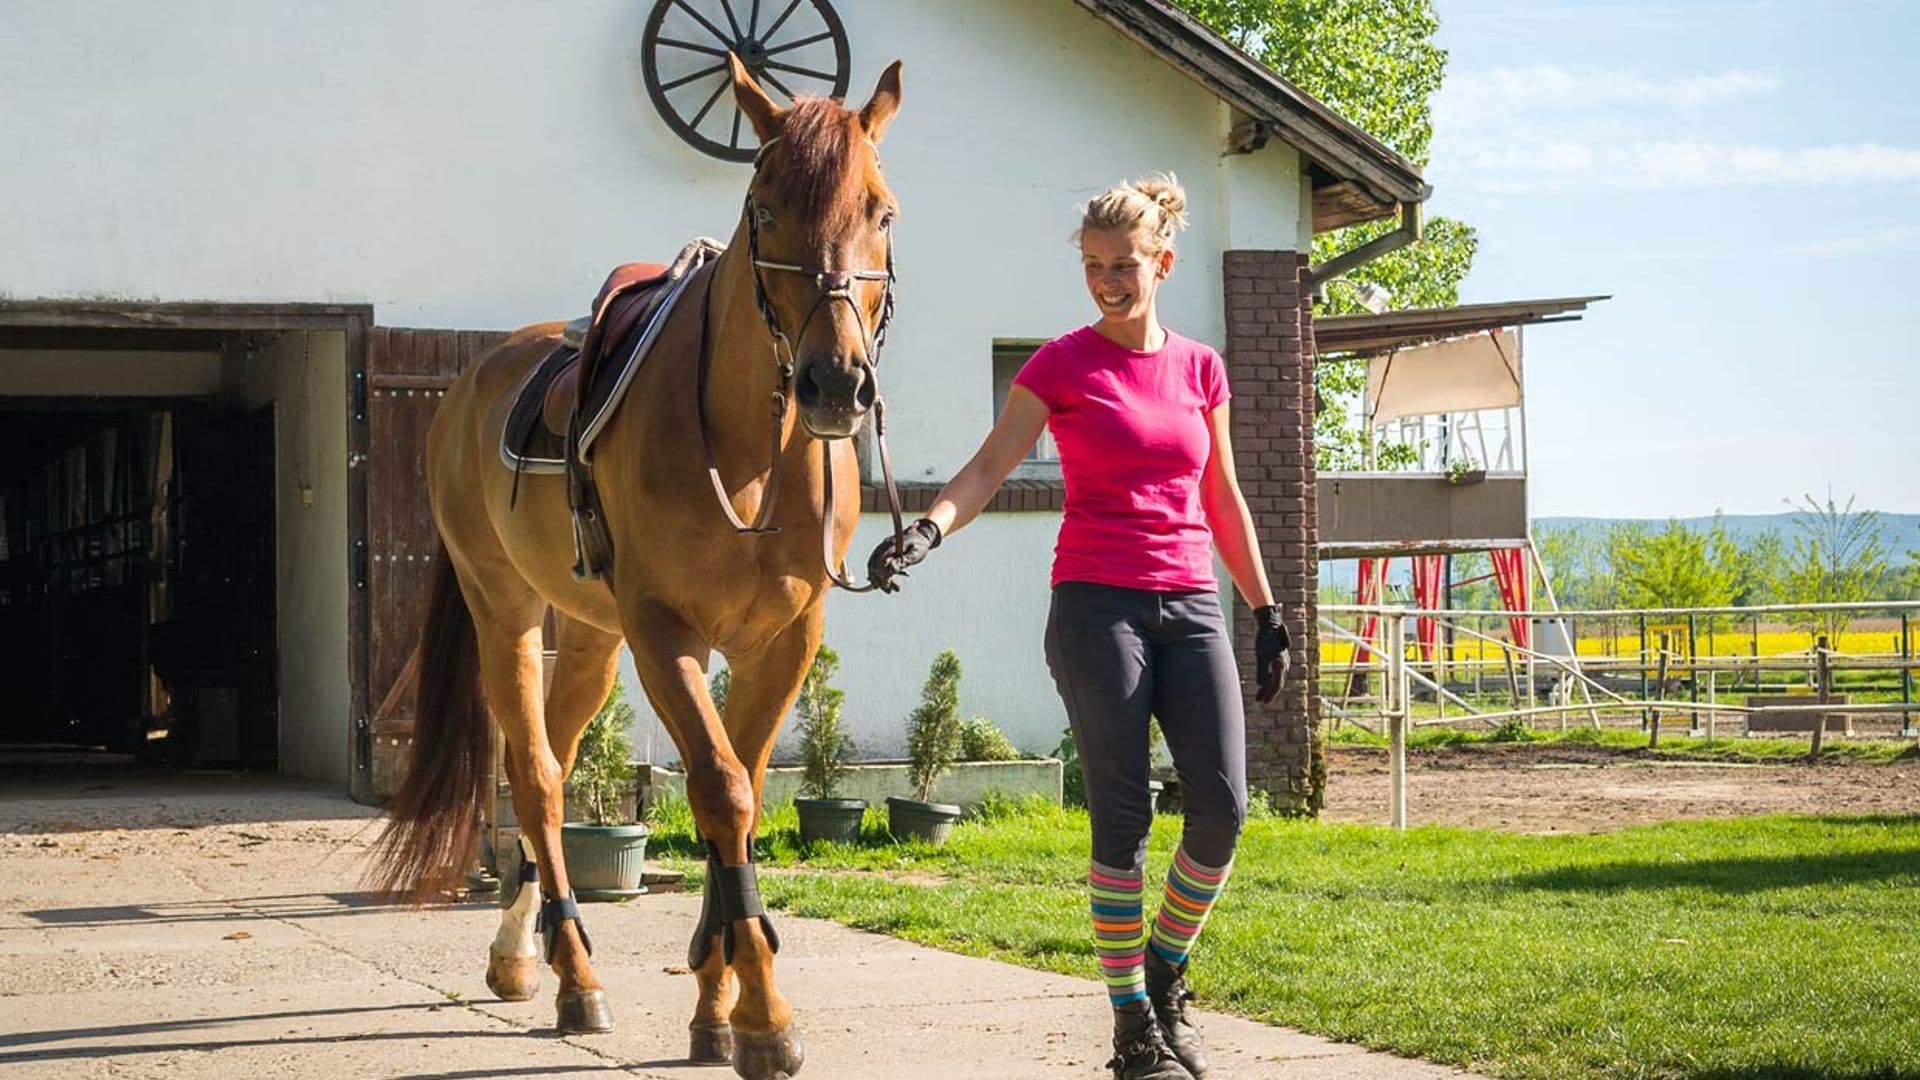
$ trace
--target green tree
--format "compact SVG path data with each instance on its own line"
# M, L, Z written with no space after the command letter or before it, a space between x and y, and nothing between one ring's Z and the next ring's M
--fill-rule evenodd
M1427 164L1432 136L1430 97L1442 84L1447 55L1432 41L1440 25L1432 0L1175 0L1180 7L1419 166ZM1472 227L1449 217L1426 221L1423 241L1380 258L1346 276L1355 284L1370 282L1391 290L1396 308L1446 307L1457 302L1459 285L1470 269L1478 241ZM1327 360L1318 366L1316 435L1318 464L1321 469L1354 469L1365 464L1365 438L1358 406L1365 383L1364 362ZM1385 220L1316 237L1313 256L1319 262L1397 228L1398 223ZM1359 312L1351 289L1330 287L1323 315ZM1405 452L1384 456L1380 464L1389 468L1411 456Z
M954 649L946 649L935 660L923 688L921 702L908 718L908 740L909 778L920 801L929 801L934 783L953 765L960 751L961 723L958 708L961 667Z
M1619 578L1621 597L1631 606L1657 608L1720 607L1732 605L1738 572L1739 549L1718 521L1707 531L1694 530L1677 519L1670 519L1664 529L1656 533L1636 524L1617 525L1609 536L1608 555Z
M1889 565L1884 526L1877 511L1855 511L1851 495L1843 508L1829 494L1824 503L1804 494L1794 514L1794 540L1780 572L1777 591L1786 602L1798 604L1853 603L1885 598L1881 593ZM1841 611L1810 613L1796 621L1815 634L1824 633L1836 639L1858 613Z
M841 665L836 652L822 643L809 669L797 700L797 710L800 720L800 754L802 762L801 790L805 796L818 799L835 798L839 784L846 774L855 743L842 724L841 714L846 693L830 684Z

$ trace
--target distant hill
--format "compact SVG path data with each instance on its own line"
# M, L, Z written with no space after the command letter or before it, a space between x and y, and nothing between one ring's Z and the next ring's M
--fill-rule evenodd
M1795 531L1793 513L1762 515L1724 515L1721 519L1730 535L1736 542L1745 543L1749 538L1770 531L1777 532L1789 546ZM1889 552L1895 563L1903 561L1909 552L1920 552L1920 514L1883 513L1879 514ZM1656 530L1665 526L1667 519L1624 519L1581 517L1546 517L1533 520L1536 531L1542 527L1563 528L1572 527L1584 532L1590 530L1603 532L1615 524L1634 520ZM1710 528L1715 520L1710 516L1680 518L1683 524L1695 529Z

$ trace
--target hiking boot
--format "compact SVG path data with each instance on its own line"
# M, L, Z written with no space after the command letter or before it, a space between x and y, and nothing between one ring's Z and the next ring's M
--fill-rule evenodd
M1185 1068L1196 1078L1204 1076L1208 1067L1207 1053L1196 1028L1187 1014L1186 1004L1196 996L1186 986L1184 979L1186 963L1174 967L1149 948L1145 961L1146 986L1153 1011L1164 1033L1167 1044Z
M1193 1074L1183 1066L1168 1046L1158 1023L1150 1013L1127 1014L1116 1015L1116 1029L1114 1038L1115 1056L1106 1066L1113 1071L1114 1080L1193 1080Z

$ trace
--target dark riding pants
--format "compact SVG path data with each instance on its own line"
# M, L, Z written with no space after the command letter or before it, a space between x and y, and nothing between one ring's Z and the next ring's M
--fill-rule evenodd
M1092 859L1107 866L1124 869L1142 867L1153 813L1149 792L1149 718L1157 716L1178 776L1185 817L1183 844L1190 857L1211 868L1230 865L1247 808L1244 717L1239 675L1215 592L1158 592L1067 581L1054 589L1046 636L1046 657L1067 711L1081 763L1092 824Z

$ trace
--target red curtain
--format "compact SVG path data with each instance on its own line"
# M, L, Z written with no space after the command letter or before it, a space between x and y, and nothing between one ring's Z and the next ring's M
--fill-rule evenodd
M1444 603L1442 596L1445 556L1437 555L1415 556L1412 561L1415 606L1424 609L1440 609ZM1416 619L1416 635L1421 658L1429 663L1435 658L1437 641L1437 620L1431 617L1421 616Z
M1522 611L1531 609L1530 594L1531 579L1524 549L1516 548L1494 550L1489 553L1497 583L1504 603L1509 611ZM1510 617L1510 629L1514 643L1524 648L1531 648L1528 619L1520 617Z

